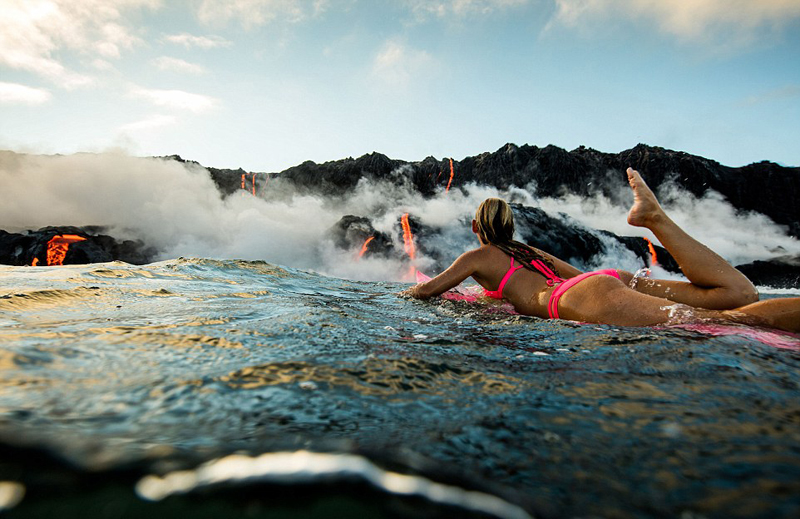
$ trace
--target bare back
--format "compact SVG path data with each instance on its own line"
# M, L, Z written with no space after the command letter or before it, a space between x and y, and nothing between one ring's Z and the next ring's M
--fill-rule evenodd
M511 257L497 247L488 244L463 254L448 269L432 280L416 287L416 297L425 298L438 295L471 277L487 290L496 291L510 267ZM503 297L514 305L515 309L522 314L547 318L547 303L552 287L548 286L545 278L541 274L520 267L509 278L503 289ZM581 271L562 261L545 253L543 253L553 264L562 277L567 278L579 275ZM519 262L515 260L513 265L520 266Z
M511 302L519 313L545 318L548 316L547 305L549 296L553 289L542 274L523 268L519 268L510 276L503 289L503 298ZM488 290L496 290L512 264L510 256L493 245L484 245L479 250L483 249L480 262L472 277L482 286ZM566 278L581 274L577 269L551 256L547 255L561 275ZM514 266L521 266L520 262L515 259Z

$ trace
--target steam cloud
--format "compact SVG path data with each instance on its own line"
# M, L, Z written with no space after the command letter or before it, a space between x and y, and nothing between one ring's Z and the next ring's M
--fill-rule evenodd
M51 156L25 155L0 151L0 185L5 203L0 204L0 229L15 232L51 225L104 225L117 239L139 239L159 250L160 260L183 256L254 259L355 279L370 280L400 280L408 270L402 259L357 258L359 250L343 251L333 246L328 231L345 214L370 217L375 228L399 240L397 221L407 211L425 225L441 230L439 247L448 261L477 244L468 224L478 204L488 196L498 196L530 206L538 206L552 214L563 213L588 227L609 230L621 235L644 235L646 231L628 226L625 219L628 205L613 202L600 196L588 199L570 195L559 199L538 199L533 189L516 189L500 192L493 188L472 185L425 199L411 187L402 168L387 182L368 182L363 179L345 200L297 194L276 179L259 186L259 197L238 193L223 199L204 168L156 158L136 158L116 153ZM800 245L779 227L761 214L740 214L716 193L699 199L672 187L659 194L672 217L698 239L735 264L787 254L800 254ZM596 259L597 265L637 269L632 253L618 248ZM432 259L419 256L417 266L424 270L432 265Z

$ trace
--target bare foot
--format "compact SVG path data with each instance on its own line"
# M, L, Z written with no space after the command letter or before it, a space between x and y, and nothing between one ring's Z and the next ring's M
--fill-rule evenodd
M629 167L627 171L629 183L633 191L634 198L634 202L628 214L627 220L630 225L649 228L665 215L663 210L660 206L654 194L650 189L642 178L639 172Z

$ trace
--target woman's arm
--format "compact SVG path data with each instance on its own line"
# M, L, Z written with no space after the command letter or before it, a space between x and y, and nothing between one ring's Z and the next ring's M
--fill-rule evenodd
M443 272L426 282L418 284L402 292L402 294L406 294L418 299L425 299L439 295L456 286L469 277L475 272L480 249L476 249L465 253L455 260L452 265Z

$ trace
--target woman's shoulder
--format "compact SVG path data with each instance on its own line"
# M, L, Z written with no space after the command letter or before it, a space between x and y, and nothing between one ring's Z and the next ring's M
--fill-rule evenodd
M487 245L482 245L484 246L469 250L463 253L456 259L454 263L459 264L464 264L468 263L473 265L477 265L491 260L493 253L488 247Z
M485 244L473 249L466 252L461 256L466 256L476 258L480 258L495 259L501 257L505 255L505 253L495 246L491 244Z
M507 255L502 251L493 245L489 244L467 251L458 259L476 265L489 266L501 261L506 261Z

